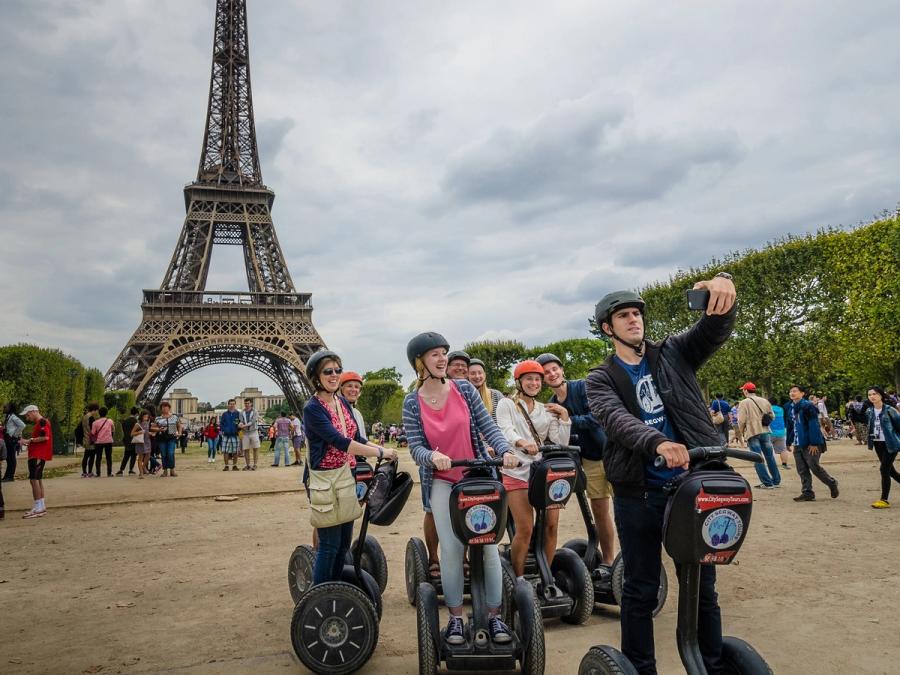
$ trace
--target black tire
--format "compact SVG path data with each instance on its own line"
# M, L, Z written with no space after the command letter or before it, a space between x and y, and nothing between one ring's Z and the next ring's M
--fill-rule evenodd
M417 587L416 599L417 613L417 631L419 670L420 675L436 675L440 663L438 652L438 641L441 637L434 632L438 621L437 597L434 587L424 582Z
M365 570L361 568L361 584L352 565L345 565L342 572L342 581L349 584L359 587L369 598L376 610L377 617L380 622L382 616L383 606L383 602L381 593L377 583L373 577Z
M619 650L606 645L599 645L590 648L583 658L579 666L578 675L638 675L637 670Z
M577 554L584 560L587 552L588 541L582 538L578 538L567 541L562 547L573 551ZM602 559L601 553L599 547L597 547L595 560L597 564L601 563Z
M346 675L359 669L369 660L377 644L379 628L375 608L365 593L355 586L340 582L331 582L311 587L300 599L294 609L291 622L291 639L294 650L300 660L307 668L316 673L328 673L332 675Z
M501 557L502 601L502 605L501 612L503 621L510 626L514 624L515 608L515 595L516 577L511 564L508 559Z
M520 657L521 671L524 675L543 675L545 667L545 646L543 622L541 608L533 588L527 581L517 580L515 589L516 611L514 618L514 630L520 642L522 650Z
M422 540L414 537L409 540L407 544L405 556L405 582L408 600L411 605L416 606L417 592L419 584L428 581L428 559L427 548Z
M742 639L730 636L723 636L722 658L724 668L723 675L772 675L773 671L761 655L748 643Z
M624 566L620 552L616 557L611 568L612 578L612 591L616 604L621 605L624 581ZM661 566L660 583L657 596L657 604L653 611L652 616L657 616L664 606L667 598L668 590L668 583L667 574L664 566Z
M581 625L587 622L593 612L594 604L594 591L591 576L582 558L575 552L567 548L563 548L556 551L551 567L556 584L574 600L571 613L561 617L562 621L574 625Z
M290 558L288 568L288 581L290 593L295 605L312 584L313 570L316 554L312 547L304 544L296 547Z
M388 569L386 557L382 548L376 538L367 534L364 543L361 564L362 569L366 570L377 582L381 593L383 593L387 585L388 579ZM353 564L353 553L359 541L355 539L348 552L346 560L347 564Z

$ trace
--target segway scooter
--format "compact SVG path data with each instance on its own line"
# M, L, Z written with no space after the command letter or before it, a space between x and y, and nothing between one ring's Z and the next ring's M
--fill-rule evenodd
M588 498L583 488L577 491L576 497L586 529L587 539L578 538L567 541L562 547L573 551L582 559L590 574L594 594L593 603L620 606L624 582L624 563L620 553L616 555L611 566L603 564L598 544L598 538L595 522ZM665 568L661 567L657 603L652 614L655 618L665 604L668 592L668 580ZM586 486L586 478L580 461L578 467L580 486Z
M375 469L375 485L366 496L359 537L352 549L352 564L344 566L341 581L323 583L309 587L296 601L291 620L291 640L295 652L303 664L314 672L342 675L356 671L368 661L378 641L379 624L382 613L382 597L377 581L362 567L363 547L369 523L390 525L400 513L411 491L412 483L408 473L392 471L379 460ZM382 498L375 500L379 473L386 477Z
M583 492L584 481L579 482L578 446L545 445L540 448L542 459L532 464L528 490L529 503L535 510L535 521L524 570L524 578L534 587L543 619L558 618L567 623L578 625L585 623L590 617L593 609L594 591L589 571L581 557L569 548L556 549L552 563L548 562L545 550L545 527L547 511L565 508L573 492ZM502 562L505 589L511 591L515 584L516 576L511 563L511 547L504 547ZM514 526L509 525L510 539L514 533Z
M352 544L346 558L346 564L353 565L353 553L362 541L362 552L361 565L377 582L380 590L383 594L388 580L388 569L386 557L381 546L375 537L361 534ZM289 560L288 571L288 581L290 593L295 604L311 584L316 552L310 544L303 544L296 547ZM353 471L356 481L357 497L362 504L371 489L371 483L376 477L376 472L371 465L359 458L357 464ZM407 495L413 484L405 472L400 472L395 479L401 481L404 487L408 482ZM378 525L382 524L376 516L370 523ZM392 465L384 465L379 471L387 470Z
M522 579L515 584L510 602L513 607L512 641L505 644L494 643L490 638L484 578L483 546L496 543L503 535L507 517L506 493L501 482L496 479L493 468L502 464L502 458L488 459L454 460L451 465L469 467L467 475L452 488L450 499L450 513L454 535L469 548L472 607L464 632L466 641L459 645L448 645L439 626L437 594L434 585L424 582L419 584L416 598L419 675L434 675L443 661L448 670L475 670L482 671L515 670L517 662L522 673L538 675L544 672L544 635L540 608L532 586Z
M663 542L666 550L678 566L679 596L678 600L677 639L679 654L688 675L707 675L698 641L698 613L700 572L702 564L726 565L733 561L748 532L753 500L749 483L724 462L727 457L756 462L764 461L758 453L719 447L701 447L689 450L691 468L668 485L669 498L663 528ZM772 671L761 655L743 639L725 636L723 640L722 655L725 675L771 675ZM621 651L607 645L599 645L591 648L581 661L578 675L630 675L638 673ZM665 466L665 458L657 457L654 464L659 468Z

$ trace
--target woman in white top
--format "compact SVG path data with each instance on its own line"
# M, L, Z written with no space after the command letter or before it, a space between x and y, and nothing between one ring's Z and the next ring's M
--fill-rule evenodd
M514 449L514 453L521 463L519 467L501 469L504 486L507 492L509 509L512 513L515 525L515 534L511 547L511 562L517 578L522 576L534 526L534 511L529 502L527 490L531 463L541 459L540 446L548 443L565 445L569 442L571 427L568 411L562 406L542 403L534 398L540 393L543 383L543 368L536 360L526 360L517 365L514 372L516 391L512 398L504 398L498 402L496 413L497 424ZM552 562L557 543L559 510L548 510L545 519L545 548L548 564Z

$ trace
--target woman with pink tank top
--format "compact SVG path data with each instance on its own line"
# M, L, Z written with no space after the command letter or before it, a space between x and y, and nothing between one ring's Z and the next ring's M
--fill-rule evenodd
M404 400L403 421L412 458L422 469L422 490L430 493L430 505L440 541L440 569L443 593L450 615L445 637L449 644L464 644L463 619L464 547L454 534L451 523L449 502L452 486L462 478L464 469L450 467L453 459L479 458L490 459L480 436L485 437L497 456L502 456L505 468L517 466L519 461L511 451L511 447L489 414L477 390L467 380L447 380L447 372L449 343L438 333L423 333L412 339L407 348L407 357L417 374L416 388ZM502 583L500 559L496 545L486 545L483 552L486 598L490 616L489 625L491 639L499 644L511 642L511 632L499 616L502 599Z

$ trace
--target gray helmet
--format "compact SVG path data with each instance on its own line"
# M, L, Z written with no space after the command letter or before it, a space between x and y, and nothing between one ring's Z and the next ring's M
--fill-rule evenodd
M317 374L321 363L326 360L334 360L340 363L340 358L335 352L325 349L316 352L307 360L305 372L307 378L315 387L319 387Z
M617 310L629 307L634 307L639 308L643 315L645 308L645 303L641 296L633 291L625 290L621 290L606 294L597 304L595 310L595 320L599 329L605 321L608 323L612 314Z
M564 365L559 357L551 353L544 353L538 356L534 359L542 366L546 365L547 363L556 362L561 367L565 366Z
M465 351L461 350L456 350L451 352L447 354L448 364L454 360L461 359L465 361L467 365L471 365L471 358Z
M486 366L482 359L476 358L471 358L469 362L469 366L476 365L481 366L482 368L486 370Z
M449 343L443 336L435 332L426 332L418 335L411 339L407 346L407 357L411 366L415 369L415 360L431 350L439 347L443 347L449 350Z

